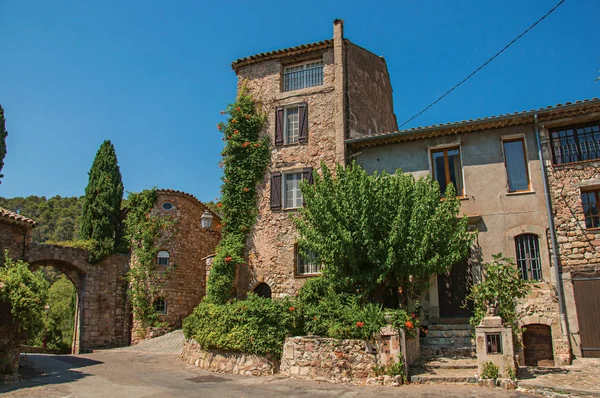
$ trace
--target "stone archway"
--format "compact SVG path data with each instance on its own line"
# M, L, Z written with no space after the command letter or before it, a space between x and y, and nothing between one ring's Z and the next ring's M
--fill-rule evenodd
M254 292L260 297L269 298L269 300L272 296L272 294L271 289L269 285L264 282L259 284L255 287Z
M125 276L129 268L129 256L123 255L113 255L109 256L97 264L92 264L88 262L89 253L85 250L53 245L44 245L32 243L27 246L24 258L34 269L43 266L52 266L67 276L75 286L77 293L77 299L75 315L75 327L72 348L73 353L86 352L96 348L121 346L129 344L129 318L126 293L127 287Z

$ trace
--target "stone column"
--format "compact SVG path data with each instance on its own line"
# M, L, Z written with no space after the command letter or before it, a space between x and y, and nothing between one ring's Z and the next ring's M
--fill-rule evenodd
M508 326L504 326L501 317L488 313L479 325L475 327L476 339L476 347L478 367L478 372L481 377L485 363L490 362L499 368L499 378L509 378L510 373L516 374L512 327Z

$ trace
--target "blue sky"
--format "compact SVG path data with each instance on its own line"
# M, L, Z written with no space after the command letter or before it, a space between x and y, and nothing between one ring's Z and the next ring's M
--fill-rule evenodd
M345 34L351 41L386 58L394 91L395 110L399 124L430 103L490 57L556 4L558 0L487 0L319 1L305 0L301 2L148 0L54 1L0 0L0 102L5 108L9 138L0 196L55 195L70 196L83 194L94 155L104 139L111 139L115 145L126 191L137 191L155 186L187 191L206 201L218 196L221 172L218 166L222 141L214 125L222 119L219 111L235 98L236 78L230 66L232 60L257 53L332 38L332 21L337 18L345 19ZM600 45L598 41L599 0L569 0L495 61L437 105L405 127L412 127L499 114L600 96L600 82L594 82L600 66Z

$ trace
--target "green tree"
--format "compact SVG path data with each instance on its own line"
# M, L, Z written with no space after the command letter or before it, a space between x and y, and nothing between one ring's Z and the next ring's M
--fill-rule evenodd
M121 175L114 146L110 141L106 139L101 146L97 153L89 173L89 180L82 206L82 214L80 238L84 240L93 240L94 248L90 253L90 261L94 263L111 253L115 248L119 229L121 205L123 193L123 187Z
M520 277L518 269L512 259L504 257L500 253L493 256L493 261L482 265L484 278L483 282L472 286L471 291L467 298L474 302L474 314L471 318L470 322L474 326L478 325L484 317L487 311L488 304L495 304L497 307L497 314L502 318L504 322L512 327L515 333L519 330L518 317L516 310L517 300L521 299L527 296L531 288L529 284Z
M325 165L321 165L322 176L315 172L313 185L301 184L305 205L294 219L300 235L298 243L303 254L314 252L322 263L324 276L337 290L358 294L368 301L384 302L384 296L391 294L393 302L410 300L412 293L418 293L426 284L432 274L443 272L457 262L467 257L475 236L467 231L467 217L458 218L460 206L453 187L449 186L442 201L439 185L429 177L416 180L410 175L398 171L394 174L383 173L370 175L358 165L352 164L345 168L338 165L335 178ZM399 298L398 291L403 293Z
M67 349L71 347L74 327L74 316L76 300L76 291L74 285L65 275L61 275L59 279L50 287L48 294L48 311L45 318L46 324L46 340L48 348L59 349Z
M4 109L0 104L0 179L4 177L1 173L4 165L4 159L6 155L7 151L6 144L6 138L8 134L5 124Z

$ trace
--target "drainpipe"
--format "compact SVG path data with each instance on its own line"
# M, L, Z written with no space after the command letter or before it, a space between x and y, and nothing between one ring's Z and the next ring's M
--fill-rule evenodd
M565 306L563 284L561 276L559 252L555 229L553 213L549 191L549 186L547 172L544 163L543 155L539 130L538 116L536 112L534 115L534 123L538 154L542 174L542 178L549 226L553 257L559 305L559 310L560 322L562 331L568 342L570 348L571 344L568 326L566 318L566 310Z

